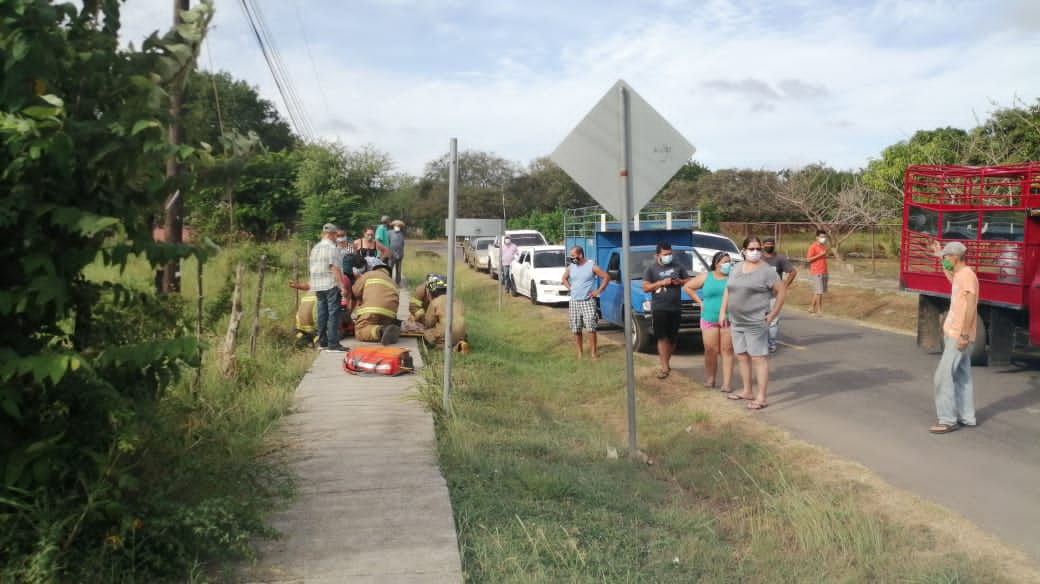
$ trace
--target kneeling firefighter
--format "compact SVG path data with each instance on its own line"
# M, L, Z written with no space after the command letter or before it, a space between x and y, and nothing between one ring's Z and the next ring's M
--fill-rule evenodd
M355 336L359 341L379 342L385 345L396 343L400 335L400 329L397 317L399 306L399 289L391 277L388 266L378 259L359 256L355 257L354 268L359 275L352 288L356 308L354 314Z
M443 283L446 288L447 277L437 273L428 273L424 282L417 286L409 301L409 311L411 320L422 323L433 296L431 294L431 287L437 282Z
M443 347L446 339L448 298L446 294L447 290L447 283L441 278L429 279L425 287L431 299L423 317L422 322L426 328L423 335L425 342L433 346ZM455 350L467 353L469 348L466 336L464 308L460 300L455 299L453 303L453 314L451 330L452 339Z

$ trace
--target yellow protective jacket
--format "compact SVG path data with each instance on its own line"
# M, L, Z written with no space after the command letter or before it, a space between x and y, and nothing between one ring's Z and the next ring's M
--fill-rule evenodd
M430 293L425 283L418 285L409 302L409 313L414 321L422 323L431 300Z
M424 337L429 343L443 343L446 329L447 309L447 296L442 294L431 301L423 320L426 330ZM454 303L452 334L453 343L466 339L465 321L463 304L457 298Z
M303 332L310 333L315 333L316 313L316 292L310 291L303 295L300 300L296 316L296 329Z
M399 289L389 273L383 269L377 268L361 275L353 285L352 292L357 302L356 317L361 317L374 314L396 319L399 307Z

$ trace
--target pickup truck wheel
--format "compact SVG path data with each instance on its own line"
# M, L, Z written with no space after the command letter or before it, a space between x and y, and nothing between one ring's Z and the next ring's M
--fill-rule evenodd
M509 291L510 295L515 298L515 297L520 296L516 286L516 282L512 275L510 275L510 279L509 284L510 282Z
M652 353L654 345L654 338L650 331L650 324L647 318L632 316L632 344L634 351L642 353Z
M530 300L533 305L538 305L539 303L537 293L537 288L535 282L532 281L530 288Z
M493 280L497 280L498 278L497 274L492 270L491 262L489 258L487 265L487 270L489 275Z

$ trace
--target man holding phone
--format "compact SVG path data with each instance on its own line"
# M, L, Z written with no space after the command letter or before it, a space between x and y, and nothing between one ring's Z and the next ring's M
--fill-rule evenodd
M681 320L681 300L682 286L690 279L690 274L681 264L675 263L670 243L666 242L659 242L656 247L656 262L648 267L642 280L642 291L651 294L652 328L656 338L660 366L657 375L657 379L665 379L670 373L670 359L677 343Z

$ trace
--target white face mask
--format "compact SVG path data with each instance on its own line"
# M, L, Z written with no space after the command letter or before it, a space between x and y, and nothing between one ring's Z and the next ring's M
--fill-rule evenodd
M503 239L503 244L507 245L511 243L511 240L507 238L505 239Z
M819 237L817 241L821 244L825 244L827 242L827 238L825 237Z
M393 230L396 232L400 232L401 231L401 227L399 226L394 226Z
M754 262L761 260L762 254L761 250L748 250L746 253L746 260Z

